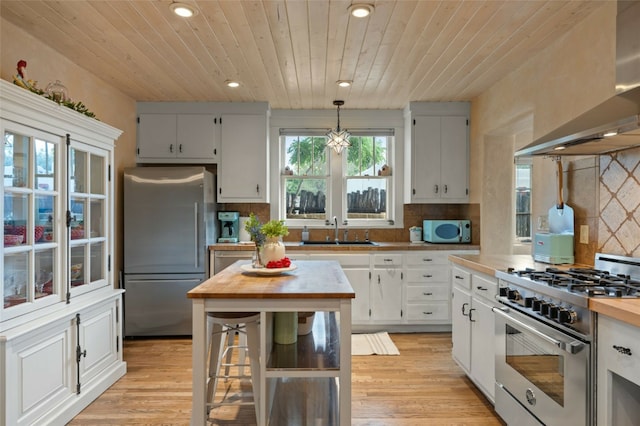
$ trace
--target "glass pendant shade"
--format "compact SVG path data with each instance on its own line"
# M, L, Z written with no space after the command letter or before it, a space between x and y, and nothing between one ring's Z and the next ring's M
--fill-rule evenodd
M340 109L340 106L344 104L344 101L334 101L334 105L338 106L337 107L337 127L333 129L327 133L328 140L327 142L327 146L334 149L337 154L341 154L342 150L350 146L349 139L351 135L346 129L340 129L340 117L339 113Z

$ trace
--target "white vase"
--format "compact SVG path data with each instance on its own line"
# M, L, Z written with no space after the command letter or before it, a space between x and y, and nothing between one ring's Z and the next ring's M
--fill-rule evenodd
M262 264L266 266L268 262L281 260L285 255L285 246L282 241L282 237L268 237L263 245L261 249L261 258Z

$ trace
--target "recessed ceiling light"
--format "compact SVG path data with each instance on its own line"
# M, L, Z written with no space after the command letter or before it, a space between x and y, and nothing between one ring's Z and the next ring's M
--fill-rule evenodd
M350 87L352 84L352 80L339 80L335 83L340 87Z
M189 5L182 3L172 3L169 8L177 15L181 17L185 17L186 18L194 16L197 14L197 9Z
M360 18L362 18L367 16L374 11L374 6L369 4L352 4L348 9L352 16Z
M240 86L240 83L236 81L228 80L224 82L228 87L232 88L236 88Z

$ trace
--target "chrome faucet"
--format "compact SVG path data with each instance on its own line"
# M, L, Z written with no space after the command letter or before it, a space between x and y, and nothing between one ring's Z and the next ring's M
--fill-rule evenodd
M334 216L333 219L335 226L334 239L337 243L339 241L338 234L339 230L338 229L338 223L337 216Z

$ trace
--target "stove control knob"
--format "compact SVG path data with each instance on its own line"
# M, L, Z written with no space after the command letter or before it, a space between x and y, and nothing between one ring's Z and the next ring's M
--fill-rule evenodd
M507 297L508 295L509 288L507 287L500 287L499 290L499 296L503 297Z
M555 305L551 305L549 308L549 313L548 317L552 319L557 319L558 317L558 313L561 308L560 307Z
M544 303L542 300L538 299L534 299L532 303L532 307L533 311L540 312L541 310L542 304Z
M540 308L540 313L545 316L549 316L549 311L552 304L548 302L542 302Z
M509 289L508 292L508 299L514 301L518 301L522 299L520 294L518 290L513 290Z
M525 297L524 302L524 306L527 308L533 308L534 305L537 300L535 297Z
M578 319L577 314L576 312L569 309L564 308L560 308L558 312L558 316L557 317L558 321L562 324L572 324L576 323Z

